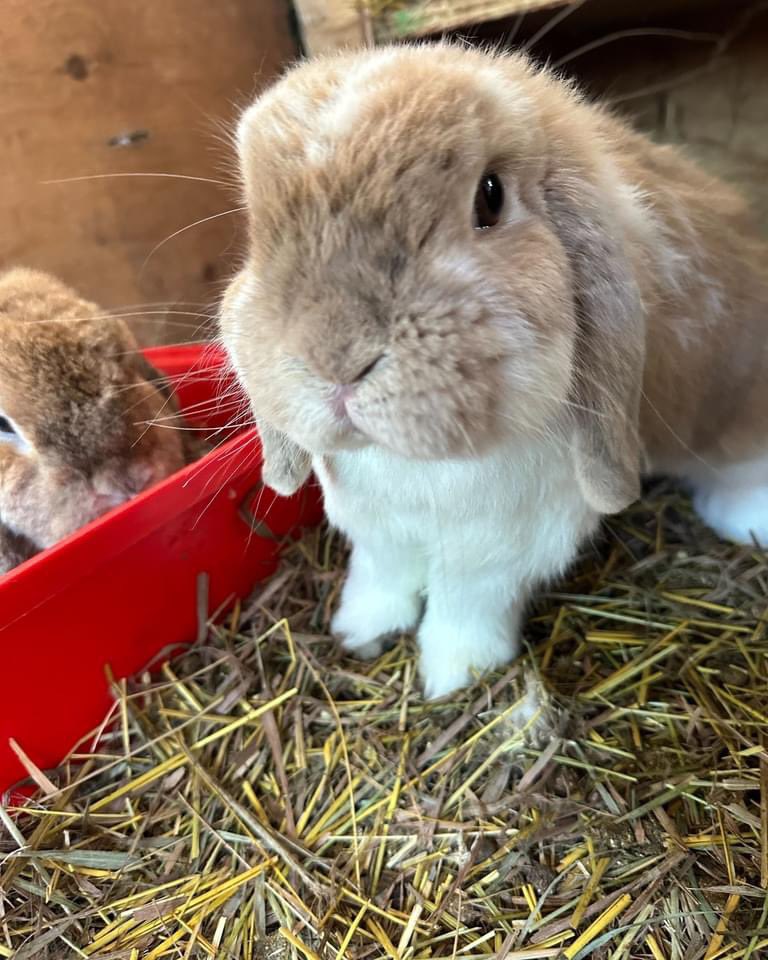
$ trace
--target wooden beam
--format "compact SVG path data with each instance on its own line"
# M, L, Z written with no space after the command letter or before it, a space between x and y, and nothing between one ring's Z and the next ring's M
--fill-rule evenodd
M306 52L312 55L368 44L415 38L511 16L565 5L568 0L412 0L407 4L391 4L375 0L295 0Z

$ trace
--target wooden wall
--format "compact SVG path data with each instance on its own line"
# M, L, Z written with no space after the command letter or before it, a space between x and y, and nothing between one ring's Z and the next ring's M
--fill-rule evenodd
M749 18L724 4L726 15L715 25L692 18L686 25L693 35L721 37L722 53L712 43L648 37L609 51L584 64L584 73L592 88L656 140L680 145L709 170L736 186L749 198L754 216L768 237L768 5L754 2Z
M4 0L0 41L0 267L23 263L52 271L107 307L154 302L211 304L238 250L239 215L219 217L171 239L146 260L156 244L186 225L238 205L236 191L201 182L149 177L118 177L48 185L47 180L119 173L167 173L230 180L222 131L252 94L295 54L285 0L36 0ZM135 324L144 342L160 342L188 336L196 318L170 317L159 323L146 316ZM173 327L174 319L188 327Z
M532 52L542 61L551 63L572 74L593 97L608 103L656 140L680 145L708 169L740 188L750 200L756 219L768 237L768 3L764 0L617 0L587 0L537 41ZM525 16L521 22L508 21L483 25L468 32L479 40L498 42L515 33L515 44L523 44L553 21L551 10Z

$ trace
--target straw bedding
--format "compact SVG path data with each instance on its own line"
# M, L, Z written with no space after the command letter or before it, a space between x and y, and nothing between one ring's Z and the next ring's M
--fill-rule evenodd
M32 802L0 813L0 957L194 958L277 960L292 958L629 958L633 960L735 960L768 956L768 647L764 640L768 569L762 552L721 545L696 522L685 502L664 488L607 526L604 539L588 548L566 584L540 599L527 629L528 652L517 664L448 702L425 704L420 695L412 642L403 639L372 665L342 658L325 631L341 580L343 548L328 531L313 531L289 549L280 571L252 601L157 674L115 685L115 709L95 740L94 753L46 774L30 769L39 786Z

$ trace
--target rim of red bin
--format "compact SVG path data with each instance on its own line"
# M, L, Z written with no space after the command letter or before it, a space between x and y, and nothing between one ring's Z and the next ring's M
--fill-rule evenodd
M193 642L198 632L199 574L207 574L208 614L224 613L276 570L280 548L304 526L317 523L322 515L318 488L309 485L292 498L280 498L260 484L261 453L256 430L236 430L209 454L0 577L0 642L4 666L0 674L0 792L22 779L26 771L8 742L12 737L37 767L51 768L106 715L112 699L104 669L109 666L117 678L138 673L164 650ZM211 398L220 397L235 382L223 353L209 344L193 344L146 349L145 356L169 378L190 420ZM228 406L207 411L206 426L226 429Z

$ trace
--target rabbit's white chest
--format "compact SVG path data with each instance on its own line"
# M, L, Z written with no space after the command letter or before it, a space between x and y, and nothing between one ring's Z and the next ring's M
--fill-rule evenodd
M348 534L354 543L383 538L410 545L433 559L448 554L460 554L469 563L512 565L528 581L551 575L570 561L578 542L597 526L597 515L587 505L577 485L570 457L551 445L543 444L527 449L503 448L484 458L447 461L410 461L376 448L341 453L315 462L315 471L324 489L326 510L332 523Z
M340 605L332 622L332 631L343 638L346 647L362 656L378 656L384 636L418 628L426 693L438 697L468 683L473 669L484 670L507 662L519 652L520 625L528 596L537 583L559 574L573 558L581 541L596 529L599 519L581 495L570 458L561 446L543 444L527 450L503 448L486 457L463 461L411 462L374 448L318 459L313 466L324 489L328 518L351 538L353 549Z

